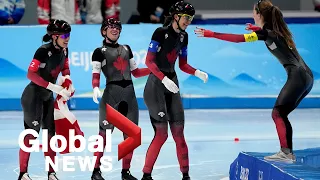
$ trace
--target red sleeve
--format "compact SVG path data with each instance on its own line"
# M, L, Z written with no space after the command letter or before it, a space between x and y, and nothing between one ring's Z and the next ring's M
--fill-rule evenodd
M191 66L187 63L187 56L181 57L180 55L179 60L179 68L184 72L189 74L194 75L194 74L196 70L196 69Z
M156 58L156 53L148 51L146 59L146 65L155 76L156 76L161 80L166 76L161 72L157 66L154 61Z
M37 4L38 6L37 10L38 12L38 20L39 24L49 24L50 18L49 14L50 14L51 9L50 8L50 0L38 0Z
M37 74L39 67L41 63L39 60L35 59L33 59L30 64L28 69L27 78L29 79L36 84L45 88L48 86L49 82L45 81L42 77Z
M181 49L179 55L179 68L184 72L188 74L194 75L195 71L197 70L191 66L187 63L188 49L188 36L185 36L184 45Z
M136 78L142 77L150 74L152 72L147 68L138 68L134 69L133 71L131 71L133 76Z
M98 73L92 73L92 86L93 88L101 86L100 85L100 74Z
M221 33L213 32L209 30L205 30L204 33L204 37L211 37L226 41L239 43L240 42L245 42L245 38L243 34L233 34Z
M68 75L70 75L69 63L69 59L67 58L66 58L64 66L62 70L62 74L63 76Z

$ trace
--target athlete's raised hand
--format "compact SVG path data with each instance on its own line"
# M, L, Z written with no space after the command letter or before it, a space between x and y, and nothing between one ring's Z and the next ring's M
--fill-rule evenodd
M199 70L196 70L195 72L195 76L202 80L203 80L204 83L206 83L208 79L208 74Z
M245 29L249 31L256 31L261 30L261 28L257 26L253 25L250 23L246 23L246 28Z

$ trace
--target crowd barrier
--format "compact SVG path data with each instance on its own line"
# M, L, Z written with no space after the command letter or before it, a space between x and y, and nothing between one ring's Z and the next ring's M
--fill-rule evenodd
M176 64L176 69L179 80L180 90L185 108L271 108L274 104L275 100L286 80L286 72L277 59L272 56L262 41L250 43L233 43L207 38L198 38L193 32L196 26L191 24L187 31L189 35L188 52L188 63L192 66L208 73L209 79L206 84L196 77L183 73ZM0 30L1 37L0 48L0 110L21 110L20 98L25 86L30 82L26 76L28 67L37 48L42 45L42 37L46 32L45 26L12 26L8 27L2 26ZM100 34L100 25L72 25L72 32L69 47L69 55L71 75L76 91L75 95L70 102L70 108L83 110L90 109L97 109L98 105L92 101L91 64L91 57L94 50L101 45L103 39ZM315 108L320 107L320 65L319 42L316 36L320 30L320 24L290 24L289 27L292 32L299 51L306 62L313 71L315 80L313 89L299 107L304 108ZM123 25L119 43L129 45L133 52L134 58L139 67L145 67L145 59L150 41L154 31L159 25ZM249 33L245 29L245 25L202 25L201 27L219 32L236 33ZM132 78L138 99L140 109L146 109L143 99L143 92L147 77ZM105 86L105 78L101 76L101 92Z

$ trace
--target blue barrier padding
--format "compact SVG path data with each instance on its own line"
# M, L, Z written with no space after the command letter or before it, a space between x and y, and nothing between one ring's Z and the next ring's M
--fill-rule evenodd
M182 98L182 102L185 109L267 109L272 108L277 98L243 98L221 97L215 98ZM93 102L92 98L72 98L68 103L70 110L98 110L99 105ZM16 98L14 99L0 99L0 111L7 111L22 110L20 99ZM320 108L320 98L305 98L301 103L298 108ZM143 98L137 98L138 104L140 110L148 110L145 104Z
M259 180L299 180L297 179L313 180L320 179L320 171L319 167L320 161L320 148L314 148L312 149L308 149L296 151L294 152L297 158L297 161L293 163L287 162L283 162L267 161L263 159L265 155L266 156L271 155L271 153L240 152L238 156L230 166L230 173L229 171L230 180L246 180L250 179Z

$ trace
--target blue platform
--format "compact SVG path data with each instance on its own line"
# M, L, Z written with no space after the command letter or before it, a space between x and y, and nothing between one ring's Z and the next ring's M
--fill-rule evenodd
M313 180L320 179L320 148L314 148L310 149L300 150L294 152L297 159L295 163L283 162L279 162L267 161L263 159L264 156L271 155L271 153L263 153L245 152L241 152L235 160L230 166L230 180L246 180L250 179L259 180L298 180L296 179Z

